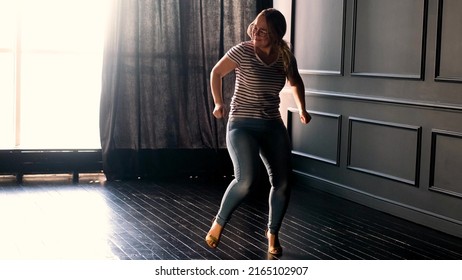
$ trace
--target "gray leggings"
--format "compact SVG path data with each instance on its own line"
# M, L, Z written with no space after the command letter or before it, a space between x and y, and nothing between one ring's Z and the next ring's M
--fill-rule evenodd
M229 185L223 197L217 217L218 224L225 226L234 211L240 204L248 194L252 185L258 178L259 175L260 157L263 162L268 173L271 186L269 197L269 215L268 228L271 233L275 234L279 232L288 204L290 194L289 175L290 177L291 146L286 128L281 120L267 120L248 118L231 118L228 123L226 141L227 139L227 146L234 168L235 179Z

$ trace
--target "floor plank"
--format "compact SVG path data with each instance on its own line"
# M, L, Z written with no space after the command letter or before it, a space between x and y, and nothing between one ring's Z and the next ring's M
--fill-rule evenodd
M224 232L218 249L214 250L208 248L203 240L230 178L219 180L210 180L198 178L180 178L152 181L107 182L97 179L82 180L78 185L67 179L53 180L47 179L25 180L20 185L10 180L0 180L0 219L2 223L0 234L0 259L106 259L137 260L177 260L196 259L200 260L241 259L259 260L273 258L266 253L266 240L263 234L267 218L266 189L258 189L238 208ZM462 259L462 240L457 238L319 191L295 186L280 237L284 250L281 259L329 260L362 259L396 260L403 259Z

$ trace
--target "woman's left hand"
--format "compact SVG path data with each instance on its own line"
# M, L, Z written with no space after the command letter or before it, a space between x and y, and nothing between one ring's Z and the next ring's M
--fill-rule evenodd
M304 124L308 124L311 120L311 115L305 110L304 110L300 112L300 121Z

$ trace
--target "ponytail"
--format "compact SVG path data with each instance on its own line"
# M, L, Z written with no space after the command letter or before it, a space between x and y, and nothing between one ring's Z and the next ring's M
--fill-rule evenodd
M291 74L292 68L291 64L293 59L293 55L288 43L284 40L281 40L279 44L279 51L281 52L284 66L284 70L287 76Z

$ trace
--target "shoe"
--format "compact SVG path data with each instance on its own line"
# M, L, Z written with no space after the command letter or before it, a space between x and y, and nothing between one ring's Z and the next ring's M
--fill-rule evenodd
M205 241L210 248L215 249L218 247L220 241L221 233L220 231L220 235L217 237L213 236L210 232L211 231L210 229L205 238ZM215 222L216 224L216 219L214 218L212 221L212 228Z
M211 234L207 234L206 238L205 239L205 240L207 244L210 248L215 249L217 248L220 240L212 235Z
M268 252L269 254L274 256L278 256L282 255L282 252L283 250L279 242L278 236L276 234L275 244L272 246L268 245ZM265 237L269 240L268 232L269 233L268 229L267 228L265 231Z

